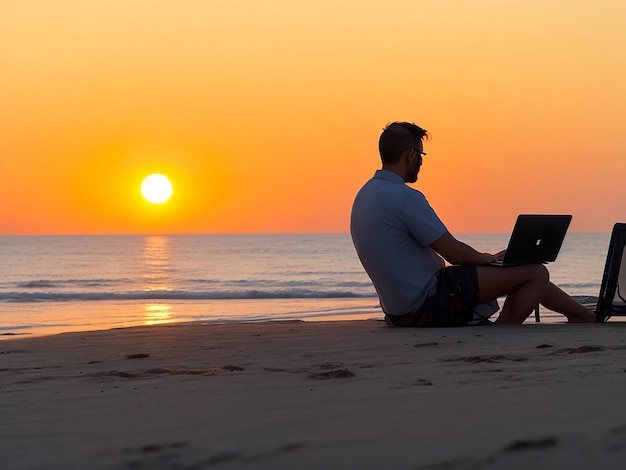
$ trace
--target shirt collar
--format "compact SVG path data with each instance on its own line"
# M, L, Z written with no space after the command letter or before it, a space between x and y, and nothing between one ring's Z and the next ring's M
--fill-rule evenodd
M374 178L387 180L398 183L403 184L405 183L404 179L399 175L391 171L382 169L380 169L375 172Z

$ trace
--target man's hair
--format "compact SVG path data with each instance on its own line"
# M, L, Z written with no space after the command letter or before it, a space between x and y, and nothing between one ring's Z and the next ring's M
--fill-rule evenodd
M383 164L393 164L398 162L403 152L416 146L418 142L422 142L424 139L428 140L429 136L428 132L413 123L405 122L392 122L385 127L379 139L379 152Z

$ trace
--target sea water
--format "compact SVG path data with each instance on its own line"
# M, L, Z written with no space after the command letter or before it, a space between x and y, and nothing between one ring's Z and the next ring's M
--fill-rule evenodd
M188 321L213 322L284 320L322 320L382 318L375 290L359 262L348 234L281 234L277 235L194 235L10 236L0 237L0 339L23 334L42 334ZM572 295L598 295L610 234L587 234L569 233L557 261L549 265L552 280ZM457 237L479 250L495 252L506 246L508 234L468 234ZM548 321L554 319L549 312L541 317Z

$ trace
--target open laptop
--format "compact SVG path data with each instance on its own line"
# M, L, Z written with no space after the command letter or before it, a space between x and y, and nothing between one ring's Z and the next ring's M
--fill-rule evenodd
M542 215L521 214L517 218L504 258L498 262L490 263L495 266L509 266L527 264L538 264L551 262L555 260L560 250L572 218L571 215Z

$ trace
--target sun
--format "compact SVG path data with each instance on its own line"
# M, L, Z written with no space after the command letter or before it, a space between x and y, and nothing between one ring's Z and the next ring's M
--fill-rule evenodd
M144 198L149 202L155 204L160 204L169 200L172 194L173 190L172 184L168 178L161 174L151 174L144 179L141 185L141 192Z

